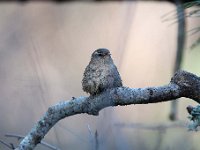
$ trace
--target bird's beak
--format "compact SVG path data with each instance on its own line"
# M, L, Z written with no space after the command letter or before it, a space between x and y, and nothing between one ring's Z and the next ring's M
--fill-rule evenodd
M110 56L112 54L108 53L105 53L104 56L109 55Z

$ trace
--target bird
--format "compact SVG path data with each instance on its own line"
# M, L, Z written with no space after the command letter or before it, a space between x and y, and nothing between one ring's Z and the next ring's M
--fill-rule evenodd
M100 94L100 93L112 88L121 87L122 85L122 81L119 73L111 57L110 51L108 49L104 48L99 48L92 53L90 62L89 63L85 69L83 76L82 83L82 89L87 93L88 93L93 96L96 95Z

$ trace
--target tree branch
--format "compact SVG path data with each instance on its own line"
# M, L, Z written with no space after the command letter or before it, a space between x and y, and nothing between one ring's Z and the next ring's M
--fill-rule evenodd
M155 103L173 100L177 98L184 97L190 98L194 100L200 104L200 77L188 72L184 71L178 71L173 77L168 85L158 87L138 88L134 88L122 87L110 89L100 94L95 96L74 98L68 101L61 102L49 108L47 112L44 115L36 124L28 134L21 142L18 149L23 150L31 150L35 148L37 144L41 142L41 141L51 128L60 120L66 117L78 114L85 113L92 115L98 115L99 111L104 108L111 106L119 106L117 105L123 106L133 104L142 104Z

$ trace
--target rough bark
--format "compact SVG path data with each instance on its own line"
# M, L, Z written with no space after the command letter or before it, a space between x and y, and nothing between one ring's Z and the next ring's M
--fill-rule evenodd
M40 119L28 134L20 143L18 149L23 150L31 150L35 148L37 144L41 142L41 141L51 128L60 120L66 117L78 114L85 113L92 115L98 115L99 111L104 108L111 106L119 106L117 105L123 106L133 104L142 104L155 103L174 100L177 98L184 97L190 98L199 103L200 103L200 77L188 72L184 71L179 71L175 73L168 85L158 87L136 88L121 87L117 88L110 89L100 94L95 96L74 98L68 101L61 102L49 108L42 118Z

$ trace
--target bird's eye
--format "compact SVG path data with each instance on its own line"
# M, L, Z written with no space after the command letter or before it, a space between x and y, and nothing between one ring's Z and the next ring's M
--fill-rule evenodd
M104 56L104 54L102 53L97 53L98 56Z
M94 53L96 56L104 56L104 54L100 52L98 52L98 51Z
M100 51L96 51L93 55L95 56L102 57L109 55L111 54L109 53Z

